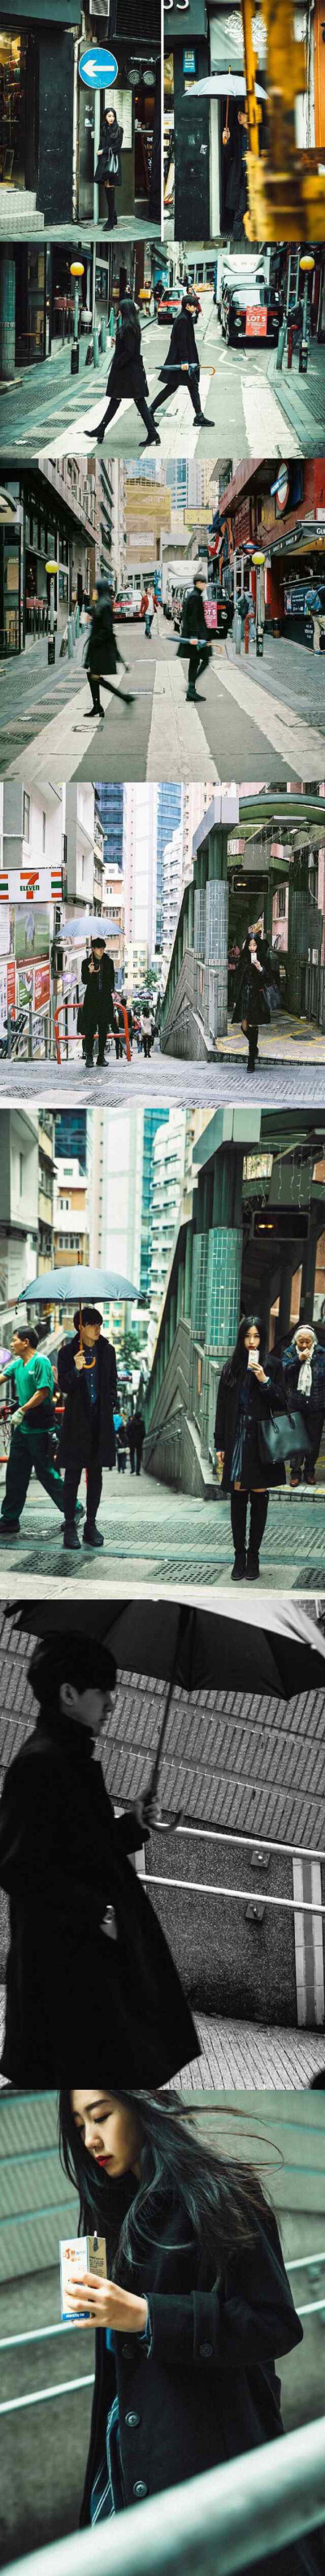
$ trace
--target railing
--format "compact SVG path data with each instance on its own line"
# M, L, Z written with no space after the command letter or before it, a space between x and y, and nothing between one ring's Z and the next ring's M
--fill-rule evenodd
M28 1004L14 1013L9 1007L5 1032L0 1041L0 1058L20 1058L33 1060L36 1051L40 1053L39 1039L41 1030L42 1044L42 1051L46 1057L48 1050L47 1040L50 1014L50 1004L48 1003L34 1010L31 999Z
M147 1456L152 1454L153 1449L161 1436L165 1437L170 1432L174 1438L176 1432L177 1436L180 1437L182 1426L185 1419L185 1409L181 1404L175 1409L175 1413L171 1413L158 1424L150 1434L150 1427L145 1435L145 1441L144 1446Z
M82 1033L75 1027L69 1029L69 1010L74 1010L75 1006L70 998L66 997L64 1001L60 1002L56 1007L54 1018L54 1028L56 1055L57 1062L61 1064L61 1044L64 1044L65 1057L67 1058L71 1044L76 1042L81 1049L82 1041ZM115 1030L108 1029L106 1043L115 1043L115 1039L119 1037L125 1046L127 1060L131 1062L131 1050L128 1017L127 1010L121 1003L119 995L113 994L112 999L114 1008L118 1009L120 1019L123 1023L123 1031L118 1022ZM59 1024L64 1016L64 1029L62 1033Z
M153 2566L158 2576L217 2576L242 2576L242 2571L262 2557L295 2543L306 2532L320 2529L325 2517L325 2417L220 2467L149 2500L112 2520L108 2546L106 2524L68 2537L17 2562L15 2576L107 2576L108 2558L110 2576L150 2576Z

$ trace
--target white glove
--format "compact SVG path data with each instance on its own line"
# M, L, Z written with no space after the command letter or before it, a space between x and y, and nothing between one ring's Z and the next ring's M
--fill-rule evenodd
M13 1412L11 1416L11 1423L12 1427L19 1427L24 1417L24 1408L19 1408Z

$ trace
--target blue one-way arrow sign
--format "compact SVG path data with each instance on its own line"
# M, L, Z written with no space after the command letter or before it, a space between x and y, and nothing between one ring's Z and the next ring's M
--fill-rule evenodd
M79 68L79 76L83 83L93 89L104 90L115 83L118 73L118 66L115 56L107 50L92 46L85 51L80 59Z

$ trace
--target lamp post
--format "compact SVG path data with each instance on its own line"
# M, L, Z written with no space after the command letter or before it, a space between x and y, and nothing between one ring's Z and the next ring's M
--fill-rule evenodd
M47 576L50 578L50 635L48 641L48 664L55 664L55 628L54 624L55 612L55 600L54 583L58 570L58 565L57 561L52 559L47 562L45 567Z
M262 618L261 577L261 572L265 563L265 556L263 552L257 552L253 554L252 563L256 570L256 654L263 658L264 632L264 624Z
M76 374L79 370L79 288L78 281L84 274L84 263L75 260L70 267L70 275L75 281L74 304L74 312L73 343L71 351L71 373Z
M315 264L313 255L309 253L303 253L300 259L299 266L304 278L303 312L301 345L299 355L299 372L307 372L308 360L308 278L313 274Z

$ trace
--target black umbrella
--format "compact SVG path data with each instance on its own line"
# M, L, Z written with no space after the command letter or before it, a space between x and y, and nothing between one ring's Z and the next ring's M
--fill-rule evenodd
M145 1599L88 1601L84 1596L74 1605L66 1598L55 1598L53 1608L41 1599L22 1602L15 1616L18 1627L35 1635L46 1635L53 1625L64 1634L73 1627L101 1642L108 1642L119 1669L167 1680L168 1690L158 1742L155 1748L150 1793L156 1790L173 1689L177 1685L190 1692L202 1688L263 1693L287 1700L312 1688L325 1688L325 1640L301 1603L292 1606L287 1599L272 1603L268 1595L260 1596L258 1623L248 1600L229 1605L229 1595L219 1593L210 1610L190 1599L184 1602L147 1595Z

